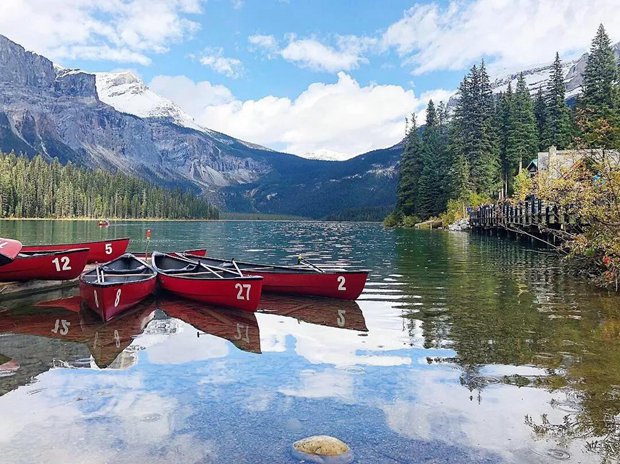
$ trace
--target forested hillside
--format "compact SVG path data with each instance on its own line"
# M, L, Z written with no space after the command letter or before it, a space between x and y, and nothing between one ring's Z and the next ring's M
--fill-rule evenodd
M77 167L70 162L63 166L56 158L49 164L40 156L29 158L12 154L0 154L0 217L13 217L66 218L77 217L100 218L166 218L173 219L202 218L209 219L218 217L218 210L204 199L188 193L156 187L145 181L121 174L114 174L101 170L93 171Z
M462 209L466 206L510 196L515 190L520 179L517 174L537 153L554 145L559 149L572 148L620 148L620 70L609 38L601 24L593 41L587 61L582 88L574 107L569 108L565 101L565 86L561 60L557 53L547 84L539 88L536 95L531 95L524 78L520 76L514 89L509 85L505 92L494 96L484 62L472 67L459 86L457 106L451 115L442 102L436 107L433 101L429 101L425 125L422 130L416 127L414 114L406 134L406 145L402 156L396 210L386 218L386 224L391 225L405 222L409 224L440 214L450 208Z

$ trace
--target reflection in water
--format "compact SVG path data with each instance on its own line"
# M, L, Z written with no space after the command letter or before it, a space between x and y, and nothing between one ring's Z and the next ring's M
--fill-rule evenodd
M241 350L256 353L261 353L259 327L256 317L253 313L230 308L216 308L200 303L168 296L164 296L158 299L158 307L169 316L185 322L202 332L228 340ZM196 335L200 337L200 331Z
M265 294L261 299L259 310L264 313L290 317L302 321L314 324L364 332L368 331L362 311L357 302L353 301L324 298L315 298L299 296L288 296L272 294Z
M96 316L80 311L66 295L38 296L0 311L0 446L3 463L50 462L181 462L198 463L295 462L288 451L292 442L309 435L332 434L350 443L359 462L386 463L483 463L616 462L620 457L620 298L592 288L564 273L556 255L494 238L425 231L385 231L380 225L364 224L223 221L210 223L130 223L113 226L106 233L142 238L144 228L154 229L155 249L183 249L204 245L211 254L252 261L290 262L297 254L328 263L359 265L373 269L365 291L357 302L265 295L256 314L219 309L167 297L107 325L91 320ZM85 231L85 225L68 221L61 225L45 225L43 236L69 242ZM28 223L17 222L2 226L22 231L30 242L44 241ZM59 441L65 435L80 447Z

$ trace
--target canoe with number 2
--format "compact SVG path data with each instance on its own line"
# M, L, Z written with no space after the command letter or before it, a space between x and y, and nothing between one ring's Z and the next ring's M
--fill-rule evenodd
M300 264L292 266L258 264L213 258L196 256L185 253L184 257L198 262L207 266L217 266L239 272L243 275L257 275L263 277L263 291L268 292L328 297L349 300L356 300L363 290L369 273L369 270L353 270L321 268L300 258Z
M14 260L7 264L0 266L0 281L6 282L11 281L48 280L70 280L78 277L82 272L86 264L89 251L87 248L58 251L20 252Z
M154 269L131 254L126 254L121 257L99 266L89 272L83 274L80 278L80 295L90 309L96 312L104 321L108 321L144 300L156 290L157 275Z
M57 244L41 245L23 246L22 252L55 251L61 251L78 248L89 248L88 263L102 263L110 261L119 257L126 252L130 238L113 239L87 242L68 244Z
M255 311L258 306L262 289L262 277L256 276L242 276L233 271L205 266L196 261L168 254L154 252L152 256L152 264L158 275L158 281L163 289L182 297L205 303L241 309L247 311Z

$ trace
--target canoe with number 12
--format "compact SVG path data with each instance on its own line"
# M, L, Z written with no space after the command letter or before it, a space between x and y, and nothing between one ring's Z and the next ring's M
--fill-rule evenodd
M70 280L78 277L82 272L86 264L89 251L87 248L74 249L59 251L20 252L14 260L7 264L0 266L0 281L58 280Z

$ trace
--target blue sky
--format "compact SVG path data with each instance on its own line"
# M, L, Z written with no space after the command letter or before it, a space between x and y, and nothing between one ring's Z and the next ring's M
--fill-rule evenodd
M551 61L558 50L564 59L573 59L586 51L599 23L603 22L615 42L620 39L620 17L618 0L494 0L424 1L386 0L110 0L99 2L89 0L1 0L0 5L0 33L64 66L93 71L131 70L159 94L174 101L201 125L256 143L302 155L309 153L334 153L344 157L395 144L404 134L404 118L415 111L422 118L428 99L447 100L469 67L484 57L493 76Z

